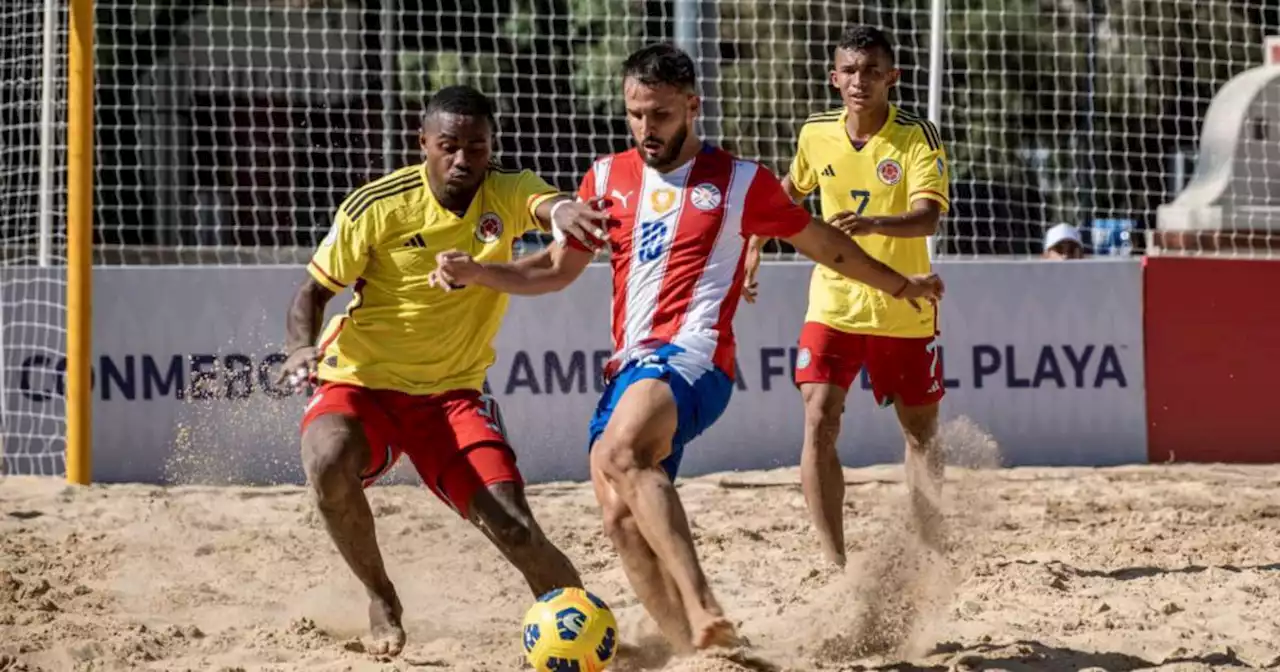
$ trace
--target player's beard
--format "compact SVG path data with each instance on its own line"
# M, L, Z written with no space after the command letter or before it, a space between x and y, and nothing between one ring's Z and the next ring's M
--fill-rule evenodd
M646 164L655 169L667 168L677 159L690 133L689 125L685 124L672 137L670 142L664 145L663 150L655 155L650 155L641 150L641 154ZM646 142L656 138L646 138Z

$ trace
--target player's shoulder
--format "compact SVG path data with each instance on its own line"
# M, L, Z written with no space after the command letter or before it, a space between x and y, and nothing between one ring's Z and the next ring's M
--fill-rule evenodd
M351 221L358 222L370 216L393 211L404 205L420 200L425 197L427 185L420 165L410 165L371 181L353 190L339 206L339 210Z
M941 137L935 125L927 119L907 109L897 108L896 114L894 114L890 129L896 140L895 144L904 145L921 144L926 145L930 151L937 151L942 148Z
M800 139L810 139L816 137L820 137L841 132L844 115L844 108L835 108L811 114L800 124Z
M517 184L528 175L537 175L528 169L510 166L496 161L489 163L485 178L485 186L503 191Z

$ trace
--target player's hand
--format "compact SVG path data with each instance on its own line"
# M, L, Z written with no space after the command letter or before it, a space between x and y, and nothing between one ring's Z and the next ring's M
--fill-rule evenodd
M605 228L612 217L604 210L604 199L594 198L584 202L572 201L555 207L552 228L563 236L574 238L594 252L598 252L608 246L608 236Z
M292 350L282 364L276 377L275 384L280 385L287 381L296 393L305 393L308 387L314 382L320 357L320 351L315 346L303 346Z
M456 250L450 250L439 253L436 258L437 267L429 276L428 281L431 286L440 288L446 292L462 288L475 282L481 276L482 268L468 253Z
M940 277L935 274L917 275L907 276L907 283L896 296L909 302L917 311L921 310L919 300L924 300L936 305L942 298L946 288Z
M755 245L749 245L745 260L745 272L742 293L743 300L750 304L754 304L758 296L758 272L761 262L761 246Z
M861 216L851 211L843 211L833 216L827 220L827 223L850 236L866 235L874 232L874 228L872 220Z

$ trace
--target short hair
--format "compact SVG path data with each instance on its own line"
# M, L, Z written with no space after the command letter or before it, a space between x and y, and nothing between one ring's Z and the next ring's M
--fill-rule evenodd
M623 76L633 78L647 86L669 85L688 91L693 91L696 87L696 69L692 58L685 52L669 43L659 43L644 47L634 52L625 59L622 66Z
M896 62L896 57L893 46L885 32L872 26L864 25L859 25L848 28L844 31L837 46L838 49L857 51L869 51L875 49L880 49L888 56L891 62Z
M429 100L423 113L423 122L435 114L444 113L475 117L484 117L489 123L491 128L496 131L496 122L493 103L488 96L473 87L466 85L453 85L438 90Z

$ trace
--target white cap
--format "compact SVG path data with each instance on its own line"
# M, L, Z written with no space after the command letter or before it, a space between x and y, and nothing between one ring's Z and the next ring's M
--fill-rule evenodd
M1076 227L1066 223L1060 223L1050 228L1045 234L1043 247L1046 251L1051 249L1058 244L1064 241L1073 241L1083 246L1082 240Z

